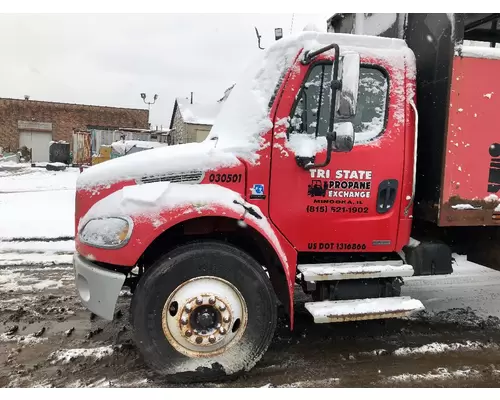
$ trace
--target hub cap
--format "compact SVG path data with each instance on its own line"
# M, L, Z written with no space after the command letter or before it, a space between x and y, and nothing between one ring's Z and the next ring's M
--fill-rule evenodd
M241 339L247 324L248 316L246 304L241 294L236 287L226 280L211 276L204 276L191 279L181 284L174 290L165 303L162 314L162 327L166 338L173 347L181 353L190 357L210 357L222 353L229 347Z

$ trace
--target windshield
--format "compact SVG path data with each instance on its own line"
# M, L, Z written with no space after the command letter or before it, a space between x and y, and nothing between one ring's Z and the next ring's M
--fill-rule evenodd
M270 103L276 91L281 78L291 66L304 43L295 36L275 42L272 46L261 53L253 60L237 82L222 108L207 139L218 138L216 148L229 148L243 157L255 160L255 153L260 147L260 136L273 127L272 122L269 116Z

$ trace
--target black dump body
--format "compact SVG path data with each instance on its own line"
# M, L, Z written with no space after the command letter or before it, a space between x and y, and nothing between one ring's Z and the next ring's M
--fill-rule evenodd
M417 13L401 14L355 14L334 14L327 22L329 31L333 32L371 35L404 39L415 54L417 67L417 104L419 115L419 128L415 211L415 218L435 222L436 213L434 205L439 203L441 190L442 175L444 171L444 154L449 104L453 59L455 44L459 44L466 40L471 40L491 42L492 46L500 42L500 14L421 14ZM360 24L359 18L364 19Z

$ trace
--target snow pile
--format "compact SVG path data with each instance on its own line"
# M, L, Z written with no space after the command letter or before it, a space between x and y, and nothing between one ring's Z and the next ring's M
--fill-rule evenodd
M180 173L192 171L205 171L218 168L235 166L242 163L232 154L213 148L215 141L205 141L201 143L192 143L170 146L166 146L132 154L107 161L93 166L84 171L77 180L77 189L99 185L105 186L123 180L138 179L145 175L152 176L170 173Z
M397 356L408 356L418 354L437 354L454 351L476 350L491 349L497 349L500 347L494 343L483 343L475 341L467 341L464 343L453 343L449 344L443 343L439 343L435 342L430 344L415 348L408 347L396 349L393 354Z
M66 364L78 358L91 358L95 360L99 360L105 357L112 355L114 352L114 346L101 346L103 347L91 348L79 348L59 350L54 352L50 354L48 358L51 362L53 364L60 362L63 364Z
M167 146L166 143L155 142L151 141L131 140L122 140L111 143L112 150L121 155L124 155L131 151L132 148L150 149Z
M5 292L12 292L10 291L19 292L23 291L26 292L30 292L43 291L49 289L57 289L63 286L62 280L41 279L35 276L27 276L26 274L8 269L0 269L0 293Z
M205 104L201 104L197 103L191 104L189 100L181 98L177 98L176 100L181 114L184 122L188 123L204 125L213 125L220 111L221 107L220 103Z
M45 341L48 339L45 337L38 337L33 334L30 334L25 336L9 335L5 333L1 333L3 334L0 334L0 342L16 342L19 344L23 344L28 345L37 344Z
M12 156L8 156L10 157L4 159L0 159L0 172L5 171L15 171L23 169L29 168L30 164L18 163L12 159Z
M466 368L450 372L447 368L438 368L433 371L423 374L409 374L407 373L399 375L389 377L384 380L388 383L405 382L420 381L430 381L443 380L460 379L475 378L481 376L481 373L477 370Z

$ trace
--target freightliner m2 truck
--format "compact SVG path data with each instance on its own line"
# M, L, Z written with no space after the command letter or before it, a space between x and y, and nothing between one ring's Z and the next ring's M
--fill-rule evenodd
M437 28L425 20L416 20L417 37L381 37L348 33L303 32L277 41L249 65L227 99L206 141L163 147L112 160L87 169L78 177L75 218L76 250L74 261L76 286L83 304L96 315L112 321L120 292L125 285L133 294L129 311L136 343L147 365L170 380L216 379L250 370L270 345L277 322L277 305L282 304L294 329L294 290L301 289L311 297L305 305L314 324L404 317L424 308L419 300L405 296L403 282L409 276L452 274L452 251L462 252L489 260L489 266L496 266L497 226L500 216L497 193L500 186L500 148L496 120L500 104L500 88L495 77L500 65L499 50L489 48L479 51L456 43L460 27L450 16L442 14Z

